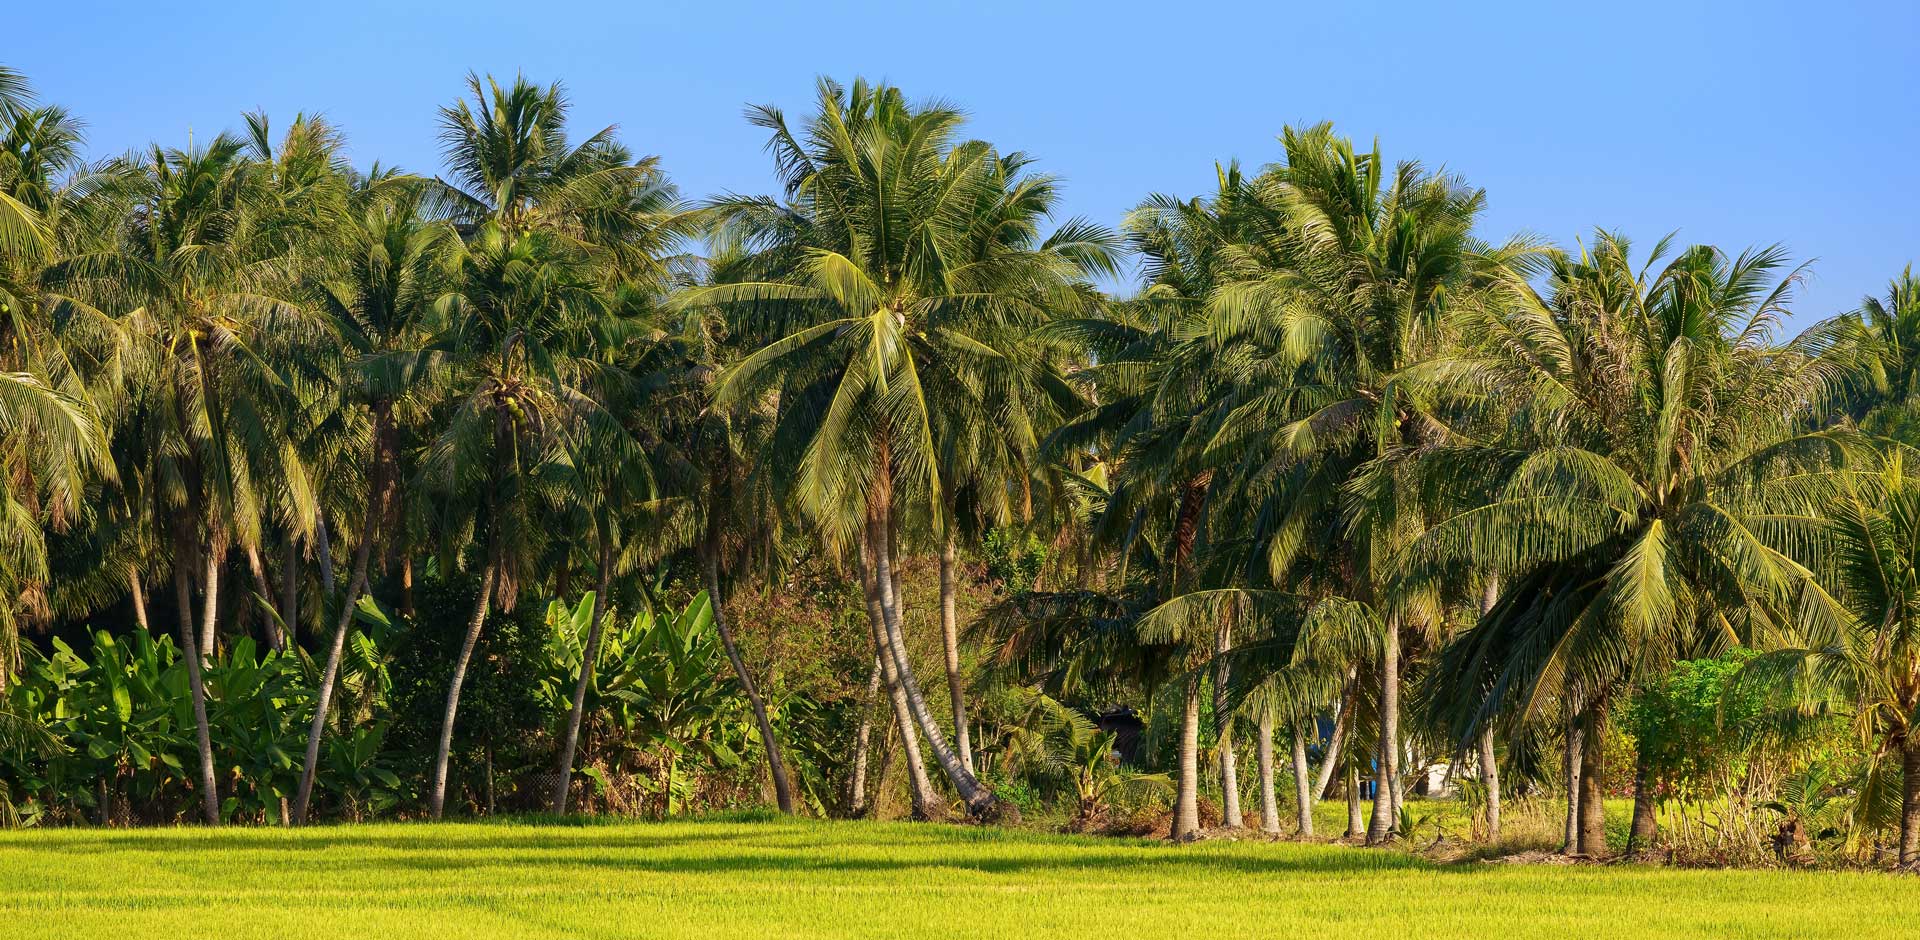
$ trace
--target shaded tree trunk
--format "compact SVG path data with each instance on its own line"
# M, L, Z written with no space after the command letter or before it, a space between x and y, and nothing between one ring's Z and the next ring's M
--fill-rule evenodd
M1650 749L1642 743L1637 745L1634 784L1635 795L1632 819L1626 854L1631 858L1643 858L1651 853L1657 833L1657 805L1652 776Z
M1200 828L1197 793L1199 778L1198 745L1201 697L1200 678L1196 675L1187 680L1183 698L1183 708L1178 755L1178 778L1176 792L1176 803L1171 835L1175 839L1184 839L1196 834Z
M881 680L880 662L877 657L874 661L861 707L861 718L856 730L854 754L849 782L847 812L848 818L859 818L865 815L868 809L867 788L867 778L872 742L873 705L878 693Z
M1377 765L1375 775L1374 811L1369 823L1367 845L1381 845L1391 840L1395 822L1394 787L1398 773L1399 741L1399 628L1396 619L1389 618L1383 637L1384 641L1381 665L1380 729Z
M221 821L208 718L202 663L195 638L190 581L187 566L190 555L184 548L188 541L182 538L174 563L174 582L177 605L180 652L187 665L199 767L199 784L205 821L210 825L219 825Z
M1225 617L1217 628L1214 648L1216 655L1214 675L1213 701L1218 741L1217 753L1222 790L1223 827L1242 828L1245 820L1241 811L1233 733L1234 729L1234 717L1228 706L1228 688L1230 681L1230 670L1222 654L1231 648L1231 620Z
M283 536L282 549L281 593L278 613L289 635L289 643L297 643L299 617L298 590L300 554L295 534L290 530Z
M335 589L335 576L330 541L329 530L324 513L320 513L316 523L316 534L315 551L321 575L322 596L332 596Z
M489 610L496 579L498 561L489 550L489 559L483 572L479 593L472 616L451 676L431 780L429 809L431 818L437 821L443 817L451 744L462 686L476 645Z
M203 617L198 638L200 657L203 661L212 657L215 651L215 635L217 630L219 603L220 572L225 560L226 546L216 537L210 537L206 557L202 588L203 592L202 613Z
M1899 861L1903 870L1920 872L1920 739L1909 736L1897 743L1903 758L1903 777Z
M1327 748L1322 760L1313 791L1316 799L1325 799L1330 789L1344 742L1349 730L1357 689L1354 683L1355 670L1350 669L1343 693L1340 708L1336 713Z
M970 773L977 773L974 762L958 650L956 602L957 547L950 526L941 547L939 566L940 616L947 679L955 728L955 745L965 769Z
M1490 844L1499 842L1501 831L1501 794L1492 728L1483 728L1478 738L1478 749L1479 777L1485 791L1486 804L1485 815L1487 830L1487 840Z
M1313 815L1314 799L1310 791L1308 756L1305 736L1301 723L1296 721L1293 725L1293 765L1295 781L1297 817L1297 835L1302 838L1311 837L1314 833Z
M778 741L770 721L764 700L741 657L725 616L719 576L718 548L716 544L705 562L705 577L715 625L735 674L749 701L766 756L775 791L777 805L780 812L791 815L795 812L791 783L788 778Z
M1603 859L1609 856L1605 826L1605 776L1604 769L1605 713L1598 704L1589 707L1588 725L1582 743L1582 769L1580 783L1580 806L1579 851L1590 858Z
M1274 834L1279 833L1278 809L1275 791L1275 780L1273 746L1273 722L1270 714L1263 710L1257 721L1256 753L1260 804L1260 827L1263 832Z
M579 732L584 713L586 693L591 686L602 636L603 621L609 601L612 565L612 540L605 524L598 526L598 561L597 586L590 618L589 631L582 650L582 662L571 701L569 716L562 738L557 769L558 778L550 798L550 807L554 813L564 815L567 809Z
M1359 792L1359 775L1356 767L1349 765L1345 772L1345 784L1348 818L1347 827L1343 837L1349 839L1362 837L1366 831L1366 823L1363 817Z
M1567 808L1564 826L1564 836L1561 854L1572 855L1580 852L1580 812L1584 727L1577 712L1569 707L1564 775L1567 789Z
M256 546L249 544L245 546L245 553L251 575L253 579L260 603L270 603L274 593L271 587ZM272 649L283 652L287 649L285 634L275 616L263 616L261 618L268 643ZM255 604L247 604L248 609L255 609Z

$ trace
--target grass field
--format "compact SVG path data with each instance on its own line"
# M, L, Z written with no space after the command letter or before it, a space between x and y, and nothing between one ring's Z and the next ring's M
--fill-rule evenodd
M318 938L723 937L735 940L794 937L1223 938L1261 937L1500 938L1912 938L1920 928L1920 879L1878 874L1426 863L1403 853L1321 845L1212 842L1185 846L912 824L707 821L665 824L398 824L289 830L61 830L0 833L0 936L12 940L93 937L199 937L226 940Z

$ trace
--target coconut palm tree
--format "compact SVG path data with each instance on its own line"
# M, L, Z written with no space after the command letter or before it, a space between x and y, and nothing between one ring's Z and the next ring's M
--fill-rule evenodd
M738 313L744 332L766 334L774 340L732 366L716 388L715 403L726 408L780 382L784 423L805 445L794 480L799 503L834 545L855 545L877 593L883 665L890 659L916 726L971 814L990 813L996 802L956 753L925 701L906 654L893 566L903 511L917 510L939 521L945 488L934 438L944 375L967 376L975 361L1005 358L991 343L1002 328L1030 326L1085 302L1078 285L1104 246L1081 241L1077 225L1043 241L1034 234L1051 198L1028 198L1015 220L1000 221L1015 236L984 258L964 251L982 207L1002 203L990 194L1014 184L1000 155L983 142L956 140L962 116L943 104L911 105L897 88L858 81L849 89L823 79L814 118L798 136L776 108L754 108L753 121L768 130L787 199L727 199L711 207L724 238L753 248L769 280L716 285L691 292L687 302L724 304Z

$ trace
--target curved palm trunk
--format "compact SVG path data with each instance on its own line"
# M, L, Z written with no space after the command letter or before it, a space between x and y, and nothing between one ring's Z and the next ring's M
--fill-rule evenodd
M186 660L199 763L199 774L204 818L209 825L219 825L221 821L206 702L206 689L194 631L190 581L186 566L186 553L182 551L177 554L174 567L175 590L178 610L178 628L181 655Z
M861 718L856 730L854 754L848 787L848 797L846 813L849 818L860 818L867 813L867 778L872 746L872 711L873 703L878 694L881 678L880 662L876 656L861 707Z
M1257 722L1256 750L1258 783L1260 800L1260 828L1264 833L1275 834L1279 833L1278 807L1275 792L1273 741L1273 723L1270 715L1263 711Z
M1336 714L1329 738L1329 742L1317 775L1313 792L1316 799L1325 799L1329 791L1351 721L1351 714L1354 707L1357 690L1353 682L1354 670L1349 670L1348 677L1342 696L1341 705Z
M749 700L766 756L775 791L777 807L781 813L791 815L795 812L792 790L776 736L768 715L764 700L742 660L724 614L716 551L710 553L705 564L705 577L715 625L735 674Z
M951 701L955 732L955 745L965 769L970 773L976 773L971 743L958 650L956 603L957 589L956 585L957 551L953 534L949 530L942 545L939 562L940 615L946 675Z
M145 593L137 570L130 569L128 575L131 602L137 623L142 632L150 632L150 624Z
M1479 736L1478 749L1479 776L1486 795L1486 807L1487 841L1491 844L1499 842L1501 837L1501 793L1492 728L1483 728Z
M320 751L342 658L345 639L359 595L366 585L372 546L375 540L377 522L388 495L390 429L384 408L376 408L374 414L373 441L374 450L371 457L369 487L360 544L356 547L346 595L342 599L328 647L328 654L317 693L315 712L310 724L300 779L292 814L294 825L303 825L307 820ZM293 610L294 594L290 579L287 601L289 610Z
M1649 749L1643 745L1637 746L1634 786L1635 793L1632 820L1626 854L1631 858L1642 858L1651 853L1654 840L1657 835L1657 805L1653 788L1651 764Z
M1297 835L1302 838L1311 837L1314 833L1313 815L1314 801L1309 788L1309 768L1305 735L1300 722L1294 722L1293 727L1293 766L1296 789L1295 795L1297 814Z
M483 572L478 599L451 677L431 781L429 810L431 818L438 821L443 816L451 741L463 683L476 644L489 611L497 573L497 561L490 551L488 562Z
M1199 776L1198 744L1201 696L1199 676L1188 678L1183 697L1183 708L1178 757L1179 773L1176 792L1176 803L1171 835L1176 840L1191 837L1200 830L1197 789Z
M1385 845L1392 837L1395 813L1394 788L1398 774L1399 740L1399 632L1397 622L1390 618L1386 626L1381 666L1380 730L1373 811L1367 831L1367 845Z
M1564 826L1564 837L1561 854L1572 855L1580 852L1580 802L1584 729L1578 714L1570 711L1568 721L1564 775L1567 789L1567 808Z
M863 542L859 555L859 574L868 611L871 640L875 647L876 664L887 690L895 724L899 733L908 770L911 811L912 819L923 820L929 819L934 797L930 781L927 777L911 712L900 684L896 666L888 648L879 588L867 559L867 548ZM884 769L880 775L882 784L886 775Z
M936 760L972 816L987 816L996 810L996 801L990 789L984 786L964 767L946 739L924 698L906 655L890 545L890 495L886 492L883 472L882 482L869 502L867 537L880 596L888 653L894 659L894 667L913 719Z
M1228 706L1229 667L1224 657L1218 656L1231 648L1231 621L1224 619L1216 631L1214 683L1214 712L1218 730L1218 761L1222 792L1223 827L1240 829L1244 824L1244 817L1241 811L1237 772L1237 763L1234 747L1234 717Z
M549 802L553 812L564 815L567 808L579 732L583 717L587 691L591 686L602 636L603 620L608 602L612 564L611 540L605 526L601 526L599 534L598 581L588 634L582 652L582 662L571 702L569 716L562 740L557 771L558 778Z
M263 602L270 602L273 593L257 548L254 544L247 544L245 548L246 558L256 591ZM262 616L261 618L268 643L273 650L286 652L286 639L281 624L272 616ZM256 605L243 603L245 608L257 611Z

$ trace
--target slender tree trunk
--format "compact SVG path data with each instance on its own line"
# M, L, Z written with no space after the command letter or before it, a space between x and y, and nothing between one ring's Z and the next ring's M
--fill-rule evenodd
M1261 831L1274 835L1279 832L1278 809L1275 791L1275 779L1273 745L1273 723L1271 715L1263 709L1257 720L1256 751L1260 805Z
M749 700L766 756L775 791L777 807L782 814L792 815L795 811L792 790L776 735L770 721L764 700L742 659L724 614L719 575L718 548L717 544L705 561L705 573L714 622L736 676Z
M1605 777L1604 770L1605 712L1600 704L1589 706L1588 726L1582 744L1582 772L1580 784L1580 818L1579 851L1592 859L1604 859L1610 854L1606 841L1605 818Z
M1658 829L1657 818L1657 804L1652 777L1651 750L1642 742L1636 748L1636 761L1634 781L1635 794L1632 820L1626 853L1629 858L1639 859L1651 854Z
M300 555L295 534L290 529L283 538L282 548L281 593L279 615L289 635L289 643L297 643L299 616L298 593Z
M1231 646L1231 617L1223 619L1216 631L1213 699L1218 741L1217 751L1222 790L1223 827L1240 829L1244 824L1244 817L1241 811L1237 772L1237 763L1234 747L1234 716L1228 707L1228 689L1230 682L1230 669L1223 655Z
M257 548L254 544L247 544L245 548L246 557L256 590L261 603L270 603L274 593L268 579ZM274 650L283 652L287 649L285 635L280 624L275 617L262 615L261 619L264 625L267 641ZM255 608L255 604L246 604L249 609Z
M1297 721L1293 723L1293 765L1295 781L1297 817L1297 835L1304 839L1314 835L1313 817L1314 800L1310 791L1309 768L1305 735L1301 723Z
M1196 674L1187 680L1183 698L1183 708L1178 757L1179 777L1176 790L1176 804L1171 835L1176 840L1188 838L1198 833L1200 826L1197 791L1199 780L1198 744L1201 700L1200 679Z
M320 571L323 596L332 596L335 589L335 578L332 553L330 543L329 530L324 513L321 513L316 523L316 541L315 550Z
M592 683L611 583L612 559L612 542L607 526L601 524L598 528L598 561L597 586L590 619L589 632L583 647L582 662L573 695L567 724L562 738L556 782L550 798L550 805L554 814L566 814L579 732L584 713L586 694Z
M177 552L174 565L174 579L177 604L180 653L187 665L199 763L199 779L204 817L209 825L218 826L221 821L219 801L210 736L202 663L195 638L190 582L187 566L189 555L184 549ZM181 539L181 545L191 544L189 540Z
M1478 741L1478 758L1480 777L1486 796L1485 814L1487 829L1487 840L1489 844L1496 844L1500 841L1501 819L1501 793L1492 728L1482 728Z
M1396 619L1389 618L1383 637L1384 643L1381 664L1382 681L1379 708L1380 713L1379 760L1375 775L1374 811L1369 823L1367 845L1380 845L1392 840L1395 818L1393 789L1398 773L1399 741L1399 626Z
M909 706L899 680L897 667L888 647L878 582L868 561L866 544L862 542L859 558L859 574L869 614L870 633L883 681L886 687L907 764L912 818L919 820L929 820L934 799L933 791L925 769ZM884 783L885 774L883 770L879 782Z
M914 721L939 765L968 809L969 815L979 817L992 815L997 807L992 791L981 784L960 762L932 714L918 685L905 652L906 647L895 588L890 532L890 499L883 473L883 482L876 486L876 495L870 499L867 528L869 547L875 566L875 579L880 590L883 619L890 654Z
M130 592L130 597L137 624L142 632L150 632L150 623L145 592L138 571L130 569L128 577Z
M1902 869L1908 871L1920 871L1920 738L1908 736L1898 742L1903 761L1903 778L1899 861Z
M1359 776L1357 768L1349 764L1345 772L1345 784L1348 818L1347 827L1343 837L1347 839L1360 838L1365 834L1367 826L1362 814L1361 801L1359 794Z
M401 583L400 610L403 615L410 618L416 615L413 600L414 574L414 564L412 556L409 554L402 559L401 576Z
M1349 670L1339 709L1336 713L1327 748L1323 756L1314 787L1315 799L1326 799L1341 755L1341 751L1351 723L1351 714L1354 707L1357 688L1354 683L1355 671Z
M489 560L483 572L478 599L451 676L430 786L430 817L438 821L443 817L451 744L461 691L467 669L488 613L497 575L497 560L489 550Z
M209 539L203 582L202 622L198 639L200 656L203 661L214 656L215 649L215 638L218 620L220 572L225 560L226 547L215 537Z
M939 563L940 614L946 671L955 728L955 744L964 767L970 773L976 773L972 750L958 649L956 603L957 550L950 526L942 545Z
M369 561L376 534L376 524L388 495L387 484L390 479L384 450L389 439L385 410L376 408L374 417L373 442L374 449L369 466L369 489L360 542L356 547L346 595L341 598L317 694L314 714L310 724L300 779L293 808L294 825L304 825L308 818L311 796L334 689L337 681L346 637L359 597L367 582ZM292 592L289 592L289 609L293 609Z
M881 680L880 662L876 656L861 707L861 718L856 730L855 747L849 783L847 814L849 818L860 818L867 813L867 778L872 743L873 705L878 693Z
M1584 727L1577 712L1573 712L1569 706L1564 775L1567 789L1567 810L1565 818L1562 855L1575 855L1580 851L1580 800L1582 771Z

